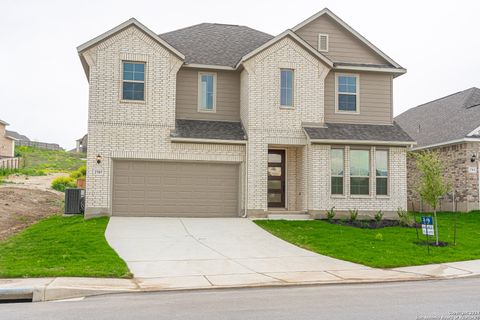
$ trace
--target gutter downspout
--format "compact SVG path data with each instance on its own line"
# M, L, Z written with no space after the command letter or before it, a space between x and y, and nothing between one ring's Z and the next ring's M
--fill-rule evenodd
M244 172L244 198L244 213L242 216L242 218L247 218L248 197L248 164L249 166L248 157L248 147L249 143L247 139L247 142L245 146L245 157Z

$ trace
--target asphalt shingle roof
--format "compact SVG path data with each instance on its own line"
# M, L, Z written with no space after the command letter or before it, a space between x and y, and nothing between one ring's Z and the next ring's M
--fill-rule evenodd
M474 87L430 102L408 110L395 118L395 121L413 138L417 141L417 147L439 144L449 141L461 139L465 137L470 133L480 126L480 89Z
M6 135L11 137L17 140L27 141L31 141L30 140L27 136L19 134L18 132L6 130Z
M205 139L234 140L246 140L246 135L240 122L211 121L199 120L188 120L176 119L176 130L170 135L173 137L182 138Z
M346 140L369 141L380 141L391 142L395 141L408 142L414 140L395 123L392 125L380 125L358 124L325 123L325 127L304 127L305 131L311 139L328 140Z
M161 34L158 36L186 56L186 64L197 64L216 65L234 67L244 55L259 47L273 38L273 36L257 30L244 26L209 23L203 23Z

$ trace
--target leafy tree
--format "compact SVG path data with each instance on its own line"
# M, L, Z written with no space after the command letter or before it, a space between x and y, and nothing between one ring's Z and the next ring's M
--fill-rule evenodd
M420 171L421 175L417 191L419 192L421 198L433 208L435 223L436 245L439 245L438 223L436 211L439 202L439 198L446 194L450 190L450 185L444 180L444 169L437 152L431 151L423 151L425 152L415 153L416 163L417 169Z

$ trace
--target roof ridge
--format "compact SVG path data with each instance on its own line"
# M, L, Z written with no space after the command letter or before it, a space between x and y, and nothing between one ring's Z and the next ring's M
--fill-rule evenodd
M478 101L471 101L474 96L478 93L480 93L480 89L476 88L477 87L473 87L467 90L471 90L471 92L464 100L464 102L462 106L467 109L480 105L480 99L479 97Z
M163 35L168 34L174 32L180 31L192 28L198 26L202 25L203 24L209 24L205 22L201 22L203 23L200 23L184 27L177 29L172 30L170 31L158 34L159 38L160 37Z
M453 93L446 96L435 99L432 100L421 104L411 108L407 110L403 113L397 116L398 117L410 111L426 105L429 104L446 99L461 93L463 93L467 91L473 89L471 88L464 90Z

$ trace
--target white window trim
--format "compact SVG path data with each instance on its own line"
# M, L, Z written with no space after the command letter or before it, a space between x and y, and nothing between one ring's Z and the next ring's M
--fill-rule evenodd
M329 50L329 35L327 34L319 33L318 35L318 39L317 48L319 52L328 52ZM326 37L326 49L324 50L320 48L320 46L321 40L320 42L321 37Z
M294 109L295 103L295 70L292 68L280 68L280 72L279 91L280 95L279 96L279 101L280 109L284 109L289 110ZM292 73L292 104L290 105L282 105L281 100L281 93L282 89L281 84L281 75L282 71L291 71Z
M213 72L198 72L197 96L197 110L198 112L207 113L216 113L216 109L217 87L217 73ZM202 107L201 102L201 79L203 75L209 75L213 76L213 106L211 110Z
M389 149L378 148L380 149L375 148L375 187L374 191L376 196L381 197L389 197L390 195L390 153ZM387 154L387 176L377 176L377 164L376 153L379 151L385 151ZM377 178L380 178L387 179L387 192L386 194L378 195L376 191L377 191L376 184Z
M372 154L372 149L370 148L351 148L349 151L349 188L350 188L349 193L352 198L357 197L366 197L370 198L371 197L373 193L372 188ZM367 176L360 176L352 175L351 172L351 165L352 161L351 156L352 151L359 151L359 150L368 152L369 161L368 165L369 171L369 175ZM351 179L353 178L368 178L368 194L352 194L351 191Z
M345 148L339 147L331 147L330 150L330 195L333 197L344 197L346 193L345 190L346 185L345 180L345 167L346 163L345 158L346 151ZM331 168L332 158L332 150L342 150L342 159L343 173L341 176L339 175L333 175L332 172ZM334 177L341 177L343 181L342 186L343 186L341 194L336 194L332 193L332 178Z
M335 73L335 113L346 114L360 114L360 76L359 74L349 73ZM356 77L357 80L356 85L356 107L357 105L356 111L347 111L339 110L338 105L338 94L339 96L338 87L338 78L341 76L351 76ZM341 93L344 94L349 94L347 93Z
M125 104L146 104L147 102L147 63L146 61L134 60L130 60L126 59L124 60L120 60L120 76L120 88L119 92L120 96L120 103ZM139 83L143 83L144 85L144 99L142 100L137 100L123 99L123 88L124 82ZM124 75L124 65L125 63L129 63L144 64L144 81L132 80L125 80L123 79Z

